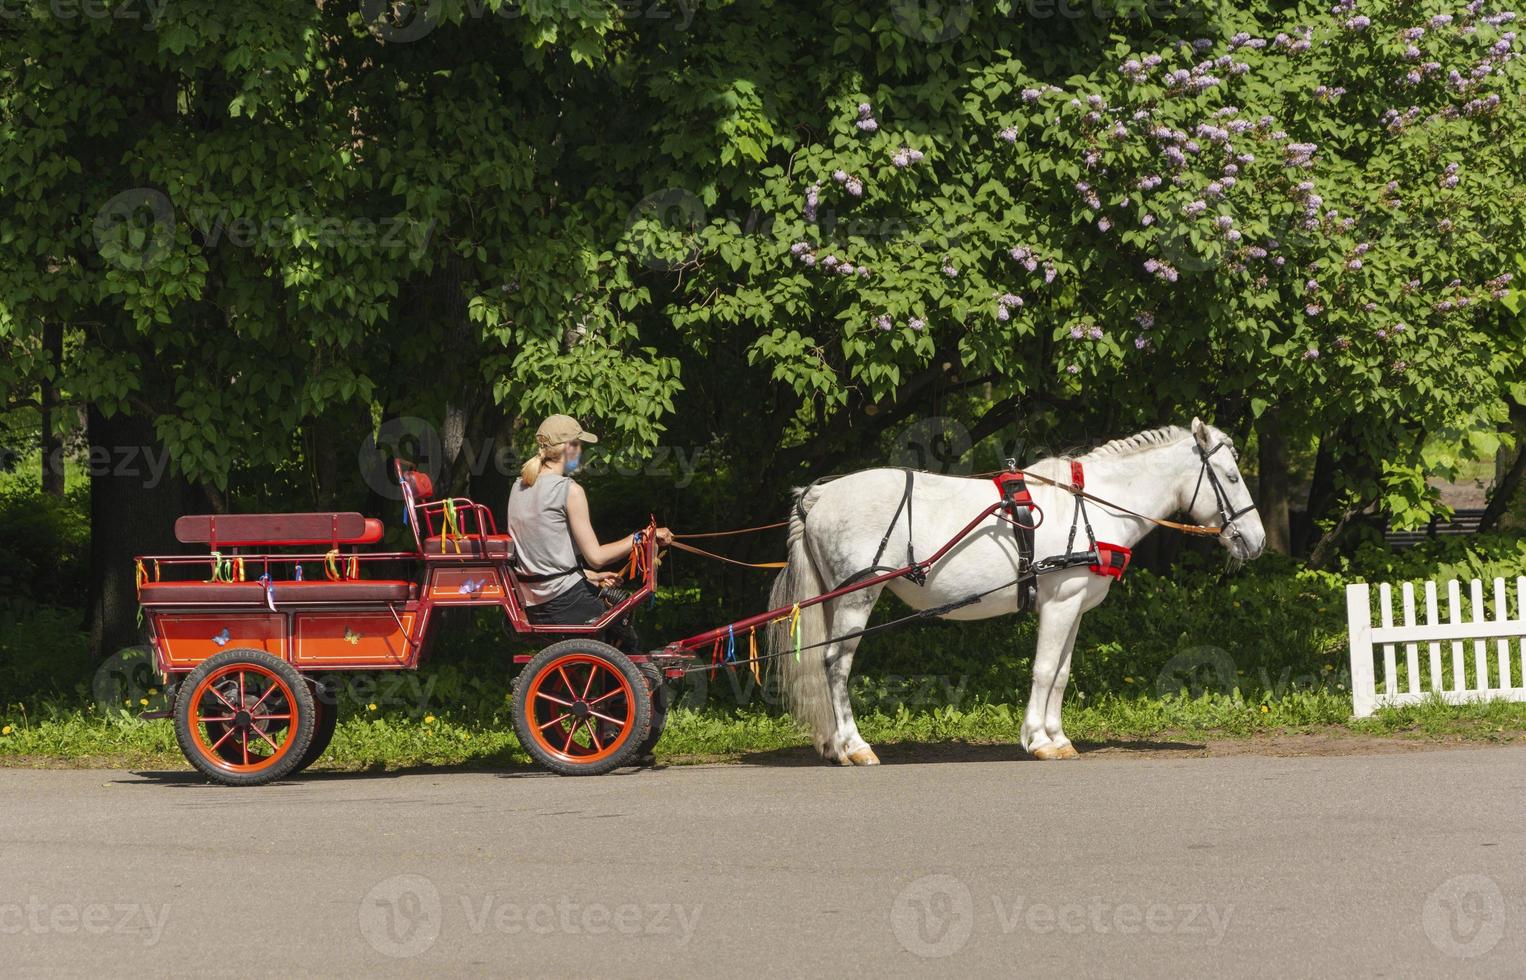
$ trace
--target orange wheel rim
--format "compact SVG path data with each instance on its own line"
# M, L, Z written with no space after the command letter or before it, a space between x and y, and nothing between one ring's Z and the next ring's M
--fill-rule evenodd
M192 695L188 719L195 748L209 764L220 770L236 773L250 773L268 770L288 754L295 725L295 698L289 685L275 672L256 664L232 664L214 671L201 681Z
M559 759L578 764L592 764L611 757L629 741L636 715L635 692L624 674L602 657L577 652L550 661L531 681L525 706L530 735L544 752Z

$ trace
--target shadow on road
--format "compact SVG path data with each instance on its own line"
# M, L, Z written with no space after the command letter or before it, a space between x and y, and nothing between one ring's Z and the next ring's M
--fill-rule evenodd
M1038 761L1017 744L998 744L901 742L877 744L874 749L883 765ZM1107 756L1139 755L1196 757L1205 754L1207 747L1201 743L1173 741L1111 740L1102 742L1077 742L1076 746L1084 758L1091 753ZM738 760L741 764L778 767L819 766L824 764L811 747L789 748L742 754Z

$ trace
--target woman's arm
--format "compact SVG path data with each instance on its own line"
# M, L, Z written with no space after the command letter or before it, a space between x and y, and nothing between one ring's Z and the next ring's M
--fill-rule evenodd
M607 544L600 543L592 527L585 490L574 481L568 488L566 507L569 531L574 543L588 565L593 568L602 568L628 556L633 546L633 536L626 536Z

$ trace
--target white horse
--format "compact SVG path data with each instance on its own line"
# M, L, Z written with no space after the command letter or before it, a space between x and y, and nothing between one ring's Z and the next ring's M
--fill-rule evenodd
M856 726L849 698L849 679L858 637L832 641L863 629L885 586L916 611L934 608L990 591L984 598L944 614L951 621L986 618L1018 611L1018 547L1011 524L993 513L928 570L924 583L901 577L800 610L796 637L775 626L772 638L790 712L812 729L815 747L825 760L844 765L875 765L879 760ZM887 570L932 554L999 497L992 480L914 473L909 495L906 470L871 469L798 490L790 521L788 565L774 583L772 606L784 607L832 589L874 566ZM1087 501L1085 511L1097 540L1132 548L1156 525L1138 515L1161 520L1183 511L1192 522L1222 529L1217 538L1236 560L1251 560L1262 552L1266 535L1238 469L1233 443L1221 431L1194 418L1190 431L1174 425L1115 440L1079 457L1086 491L1134 514ZM1039 759L1073 758L1078 754L1061 727L1061 708L1080 617L1103 600L1113 580L1080 564L1037 576L1036 608L1039 619L1032 687L1021 730L1022 747ZM1076 497L1064 487L1071 483L1071 459L1049 457L1024 470L1061 485L1030 481L1028 487L1044 518L1034 534L1034 558L1066 555ZM1084 523L1076 529L1073 552L1090 549Z

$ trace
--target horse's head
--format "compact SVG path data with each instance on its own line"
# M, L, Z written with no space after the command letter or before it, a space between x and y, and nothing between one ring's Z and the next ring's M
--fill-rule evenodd
M1235 559L1248 560L1258 557L1265 547L1265 530L1238 467L1238 454L1228 436L1195 417L1191 424L1190 461L1184 463L1184 479L1179 487L1181 508L1192 522L1223 529L1217 538Z

